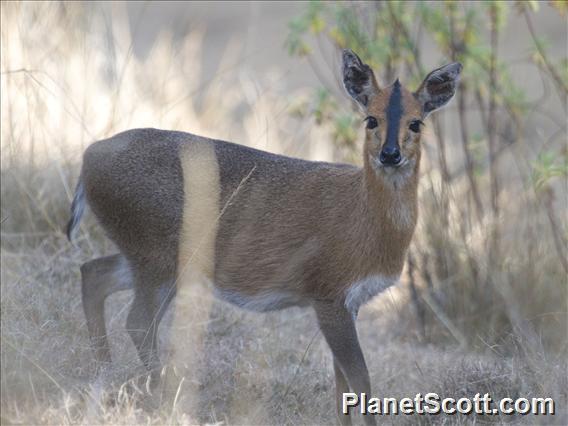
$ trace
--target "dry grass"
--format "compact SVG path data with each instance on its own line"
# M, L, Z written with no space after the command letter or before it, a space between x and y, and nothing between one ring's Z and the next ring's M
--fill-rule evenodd
M294 309L263 315L241 311L221 302L196 300L196 306L209 306L197 323L202 337L198 348L187 354L191 362L183 379L149 397L135 378L143 372L124 327L131 294L114 295L107 304L108 325L115 364L95 382L95 367L81 306L78 269L82 262L115 250L89 216L74 246L62 234L82 150L92 141L138 125L177 129L241 142L272 151L325 160L326 129L288 115L292 97L280 92L281 75L257 84L238 72L238 44L232 44L222 56L221 70L213 80L202 79L198 70L203 32L192 31L177 48L167 35L161 38L144 62L132 55L130 35L91 4L2 4L2 147L1 342L1 424L184 424L207 423L242 424L333 424L333 376L330 356L310 310ZM547 396L556 398L558 413L554 418L391 417L388 421L396 424L498 422L567 424L567 391L566 280L555 251L546 214L530 192L509 175L500 267L471 271L467 256L474 256L482 266L486 248L477 242L490 224L487 219L463 232L458 208L465 198L460 180L455 183L449 198L453 213L450 230L435 217L440 189L436 170L426 164L421 191L422 218L413 249L417 259L413 276L419 288L433 286L418 318L408 288L409 276L406 272L402 283L363 309L358 326L375 393L382 396L400 397L429 392L456 397L488 392L493 398ZM160 334L162 359L168 359L172 349L171 311L165 317ZM423 253L431 253L432 264L422 265ZM104 28L113 30L111 41L106 39ZM488 285L483 278L490 275L494 278ZM324 142L298 144L303 140Z

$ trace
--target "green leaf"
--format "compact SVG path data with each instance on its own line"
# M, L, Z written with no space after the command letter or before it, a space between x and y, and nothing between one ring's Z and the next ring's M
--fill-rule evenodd
M317 34L321 32L325 29L325 21L320 16L316 16L311 20L310 25L310 31L315 34Z
M536 190L541 190L552 179L556 177L568 177L568 158L565 156L559 158L557 154L551 151L545 151L540 153L537 159L532 164L533 171L532 176L532 180Z
M539 10L539 1L535 0L528 0L523 2L524 3L526 3L528 7L529 7L531 11L536 12Z

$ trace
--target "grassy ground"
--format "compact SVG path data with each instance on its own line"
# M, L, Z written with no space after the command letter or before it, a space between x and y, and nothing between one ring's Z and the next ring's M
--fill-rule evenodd
M259 83L237 74L237 41L222 54L220 77L205 84L198 67L203 33L192 32L182 41L183 56L165 35L143 61L131 55L129 35L113 21L70 5L63 7L37 4L3 5L2 24L1 315L1 424L329 424L334 422L334 382L331 358L310 310L293 309L267 314L247 313L224 303L207 299L207 291L196 291L195 345L186 348L188 365L176 372L167 360L181 346L173 340L171 308L161 326L160 347L170 385L149 397L136 378L144 374L124 327L131 295L127 292L109 298L106 315L115 365L95 381L96 366L89 344L80 298L79 265L90 259L116 251L89 214L74 244L68 242L61 231L67 219L69 200L80 164L80 153L92 141L133 126L152 126L182 130L242 142L271 151L317 159L332 159L329 130L288 114L304 98L301 91L288 96L279 84L286 75L271 76ZM500 257L488 265L482 237L493 223L488 218L462 229L466 219L460 210L468 201L465 183L456 178L450 190L450 227L439 218L440 179L432 159L437 158L427 135L421 191L421 219L412 248L416 263L405 272L400 284L364 308L357 324L376 395L400 398L430 391L451 398L488 393L493 397L554 397L558 413L553 417L506 417L390 416L387 423L402 424L518 423L567 424L567 288L547 210L526 186L514 151L501 159L504 187ZM566 193L564 182L552 183L558 197L552 205L554 216L563 220ZM112 28L115 46L111 49L98 31L108 25ZM414 282L420 295L413 297L409 283ZM197 92L200 98L199 107L192 100ZM472 258L481 270L471 270ZM76 84L78 76L89 84Z
M332 367L330 356L311 311L296 309L263 315L245 312L221 302L214 302L200 324L203 338L198 353L188 353L187 359L193 359L179 390L158 392L152 399L124 384L142 372L134 349L124 329L130 294L114 295L107 305L109 329L115 366L98 381L94 381L95 363L90 349L80 299L78 266L92 255L86 240L73 248L62 236L50 235L2 251L2 419L4 424L118 423L183 424L224 422L231 424L328 424L334 420ZM562 424L566 418L565 405L567 384L565 356L539 352L528 356L521 350L505 356L490 348L485 351L465 349L453 344L420 343L412 336L413 312L402 290L395 290L373 302L362 311L358 326L375 393L380 396L401 397L430 392L455 397L489 393L493 398L547 396L555 397L560 411L554 418L520 418L515 420L524 423ZM392 417L388 421L399 424L430 423L471 423L471 418L433 416L424 418ZM166 360L172 345L170 339L171 311L161 326L161 357ZM484 418L478 422L503 422L503 418ZM96 243L101 252L109 251Z

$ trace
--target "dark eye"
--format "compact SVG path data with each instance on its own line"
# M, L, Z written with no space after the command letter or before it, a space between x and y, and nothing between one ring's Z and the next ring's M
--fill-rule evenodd
M378 125L378 123L375 117L369 116L364 120L367 121L366 129L373 129L377 127Z
M422 121L418 120L414 120L409 124L409 128L412 132L417 133L421 132L420 131L420 126L424 124Z

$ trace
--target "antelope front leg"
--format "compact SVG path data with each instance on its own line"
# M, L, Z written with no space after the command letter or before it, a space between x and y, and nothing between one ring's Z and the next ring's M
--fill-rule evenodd
M343 414L342 408L342 404L343 394L350 392L349 385L345 376L342 371L339 363L334 355L334 367L336 386L336 407L338 419L340 420L341 424L347 426L351 425L351 418L347 415Z
M363 354L359 344L355 324L355 317L343 305L327 302L316 302L314 306L320 327L333 354L336 380L337 413L341 423L347 425L351 423L350 415L343 414L342 405L342 395L350 389L357 394L365 393L371 396L370 380ZM375 419L370 415L365 415L364 420L367 425L376 425Z

